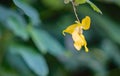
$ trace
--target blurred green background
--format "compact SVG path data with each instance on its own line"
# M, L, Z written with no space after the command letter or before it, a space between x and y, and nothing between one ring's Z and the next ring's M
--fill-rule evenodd
M73 24L76 19L73 10L71 3L70 3L66 5L63 0L0 0L0 76L120 76L120 0L90 0L94 3L100 8L103 13L103 15L101 15L92 10L92 9L88 4L84 4L77 7L78 17L79 15L80 20L86 16L87 15L91 17L91 26L90 30L86 31L84 31L84 34L88 43L88 47L90 51L86 53L83 48L81 51L76 51L73 46L73 42L70 35L63 36L62 34L62 30L63 30L69 25Z

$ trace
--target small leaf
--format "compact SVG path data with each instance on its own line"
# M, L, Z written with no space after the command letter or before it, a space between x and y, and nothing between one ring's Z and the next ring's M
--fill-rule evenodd
M23 26L18 19L14 17L10 17L7 21L7 24L9 27L14 33L15 34L20 37L21 37L26 40L27 38L28 40L28 34L26 28L26 26Z
M17 55L21 56L24 61L29 68L36 74L38 75L36 76L47 76L49 71L48 68L48 67L45 60L43 56L37 52L36 53L36 49L35 51L34 49L30 47L26 47L25 45L23 46L19 44L12 44L7 48L9 48L8 51L9 49L11 53Z
M28 29L30 35L37 48L43 53L45 54L47 51L46 45L45 47L43 40L45 39L41 39L40 31L33 28L34 27L29 26Z
M93 9L94 10L99 13L102 14L102 12L95 4L88 0L86 1L89 5L90 3L90 5Z
M18 14L17 12L4 7L0 6L0 22L8 29L12 30L12 31L15 35L20 37L25 40L27 40L29 37L26 29L26 25L27 25L23 17Z
M24 2L22 1L24 0L13 0L13 1L16 5L17 6L23 10L25 14L29 17L33 25L38 25L40 22L39 16L37 11L29 5Z
M65 54L65 50L60 44L57 40L50 36L47 32L43 30L30 27L29 29L29 33L30 33L33 40L39 50L43 53L49 52L51 54L55 56L61 56Z
M75 2L75 5L83 4L86 3L86 0L75 0L74 4Z
M5 59L7 62L5 63L9 63L10 66L16 70L14 71L20 71L19 75L24 76L31 76L32 72L31 74L31 69L28 68L28 66L26 66L26 64L21 57L18 52L19 50L17 49L20 49L15 47L17 46L10 46L12 47L8 47L7 50L6 54ZM7 76L14 76L12 75L4 75ZM2 75L0 75L0 76L4 76ZM17 76L16 74L15 76ZM17 52L17 53L16 54L16 52Z
M39 76L47 76L48 72L48 68L45 60L44 57L36 52L34 51L36 50L28 49L25 48L24 50L24 47L22 52L21 50L21 55L24 60L30 68L32 70ZM28 50L30 51L25 51Z

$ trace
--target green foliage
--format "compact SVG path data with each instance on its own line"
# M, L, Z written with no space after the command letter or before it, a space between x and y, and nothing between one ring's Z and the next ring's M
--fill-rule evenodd
M86 16L87 15L91 17L91 27L89 31L85 32L84 33L88 43L88 48L91 50L87 53L85 53L83 49L79 52L75 50L73 46L73 41L69 38L71 38L68 34L64 37L62 34L62 30L75 21L74 13L73 10L72 5L66 5L65 6L64 1L69 4L70 0L19 0L2 1L4 0L0 1L0 76L78 76L115 76L120 75L119 71L120 67L120 38L119 31L120 33L120 28L119 24L120 24L119 16L120 11L119 0L93 0L94 3L98 5L99 3L99 6L102 11L102 12L91 2L88 0L75 0L76 5L77 4L83 4L79 6L77 10L80 20ZM100 12L98 13L105 13L102 15L98 14L94 11ZM86 4L84 3L89 3L90 5L91 6L84 5ZM94 9L96 11L91 10L90 6ZM9 5L7 4L9 1ZM108 3L111 2L111 4Z
M35 9L26 3L22 0L13 0L13 1L16 5L17 6L23 10L26 16L27 14L28 18L29 16L30 22L32 22L33 25L39 25L40 21L38 13Z
M102 14L101 10L93 3L89 0L75 0L75 5L77 5L87 3L93 8L93 10L101 14Z
M87 0L75 0L74 4L75 2L75 5L83 4L86 3Z
M16 35L26 40L27 38L28 40L28 34L26 30L26 23L23 17L21 16L16 12L9 9L5 8L1 6L0 7L0 14L1 12L0 19L1 23L5 25L6 28L7 26L7 28L12 30ZM20 29L22 30L19 30Z
M29 47L23 46L16 44L13 45L13 44L9 46L8 49L11 53L15 55L19 55L21 57L31 70L33 70L37 75L42 76L46 76L48 73L48 67L44 58L44 57L37 52L36 51L36 50Z
M24 39L28 39L28 34L26 30L26 26L23 24L25 26L21 26L22 24L23 23L17 20L19 19L15 18L12 18L12 17L8 19L7 24L14 33L19 36L23 38ZM19 30L20 29L22 30Z
M95 11L101 14L102 14L102 12L95 4L88 0L86 1L89 5L90 3L90 5L93 9Z
M89 0L74 0L74 3L77 7L79 4L83 4L87 3L91 6L93 10L101 14L102 14L102 11L93 3ZM64 0L64 3L67 4L71 1L69 0Z
M52 38L47 32L41 29L33 28L30 26L29 27L29 32L34 42L39 50L43 53L49 52L50 53L56 56L59 55L63 55L64 54L64 50L66 50L58 43L56 39Z
M45 44L43 40L45 40L40 38L42 37L39 30L31 27L32 26L29 26L29 30L28 30L31 37L37 47L42 53L46 53L47 51L47 49L45 45L43 44Z

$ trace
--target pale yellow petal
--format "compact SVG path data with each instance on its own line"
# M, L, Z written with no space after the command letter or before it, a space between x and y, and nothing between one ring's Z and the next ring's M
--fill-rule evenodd
M66 35L64 34L65 32L71 34L72 34L77 26L78 26L78 24L74 24L72 25L71 25L64 30L63 29L63 35Z
M85 51L88 52L89 51L86 45L83 47L85 47Z
M79 42L75 42L74 45L75 49L80 50L81 48L81 44Z
M76 50L80 50L83 45L84 47L85 41L82 34L79 34L78 31L74 31L72 34L72 36L74 43L74 48L75 46Z
M82 46L84 43L84 42L79 33L77 32L79 31L74 31L72 34L72 38L74 42L79 42Z
M84 47L86 52L88 52L89 51L87 47L87 43L85 39L84 35L81 34L81 38L83 39L84 43Z
M83 19L82 20L82 26L84 30L88 30L90 27L90 25L91 21L89 16L87 16Z
M88 52L87 43L83 34L80 35L80 36L84 43L83 44L84 47L86 52Z

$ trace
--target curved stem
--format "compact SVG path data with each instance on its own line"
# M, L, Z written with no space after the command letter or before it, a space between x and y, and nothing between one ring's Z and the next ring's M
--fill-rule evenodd
M80 23L80 21L77 14L75 5L73 1L73 0L70 2L72 3L74 12L77 19L77 21L79 21Z

